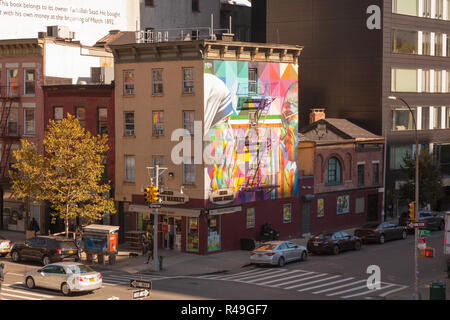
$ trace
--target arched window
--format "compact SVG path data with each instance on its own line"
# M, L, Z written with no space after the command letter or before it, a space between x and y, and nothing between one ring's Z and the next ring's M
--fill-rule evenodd
M341 184L341 165L339 161L336 157L333 157L328 160L325 172L326 185L337 185Z

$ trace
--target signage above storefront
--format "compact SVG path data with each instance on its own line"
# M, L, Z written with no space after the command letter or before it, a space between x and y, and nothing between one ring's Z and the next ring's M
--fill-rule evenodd
M218 215L232 213L238 212L242 211L242 207L240 206L234 206L236 207L231 207L215 209L209 210L209 215Z
M176 216L197 217L201 215L201 210L199 209L191 209L177 208L163 207L159 209L158 210L158 214ZM155 210L155 209L150 208L146 205L130 204L127 211L130 212L146 213L150 213L153 214Z
M185 194L184 194L179 191L165 190L163 190L159 192L159 198L161 199L161 203L165 205L178 205L187 203L189 201L189 197Z
M226 189L220 189L210 193L209 199L211 203L218 205L223 205L228 204L234 202L235 198L235 194L234 190Z

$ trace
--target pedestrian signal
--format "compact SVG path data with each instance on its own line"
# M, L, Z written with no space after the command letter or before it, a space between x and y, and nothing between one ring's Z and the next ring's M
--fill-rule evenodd
M427 248L420 250L420 255L427 258L434 258L435 254L435 249L430 247L427 247Z
M410 220L415 220L415 202L413 201L414 202L410 202L408 205L409 212L409 216Z

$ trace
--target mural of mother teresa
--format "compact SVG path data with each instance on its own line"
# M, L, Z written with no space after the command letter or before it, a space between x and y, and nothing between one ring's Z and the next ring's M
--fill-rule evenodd
M238 86L244 84L248 85L248 79L245 75L246 69L238 76L234 75L220 78L215 74L204 72L204 138L205 144L204 161L209 165L205 185L209 192L231 190L237 194L237 202L246 202L256 200L256 193L248 190L247 186L277 186L271 192L264 195L264 199L293 196L297 194L297 161L296 155L298 112L298 79L281 79L279 75L270 80L264 79L258 80L261 86L266 85L270 88L251 95L243 93L244 98L256 101L255 106L261 106L260 102L266 100L271 102L267 105L268 122L264 116L259 120L256 129L250 129L248 112L238 106ZM259 155L255 157L255 148ZM258 65L263 70L264 64ZM257 172L253 171L256 163ZM262 160L254 160L260 156ZM249 148L248 140L252 141ZM254 135L255 131L257 136L256 141ZM260 146L260 142L267 143ZM260 193L257 199L261 199Z

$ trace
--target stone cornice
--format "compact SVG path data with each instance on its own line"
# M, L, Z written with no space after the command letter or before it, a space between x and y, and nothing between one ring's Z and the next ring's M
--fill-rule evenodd
M0 57L14 57L35 56L43 56L43 50L44 42L39 39L21 39L17 40L6 40L0 41Z

